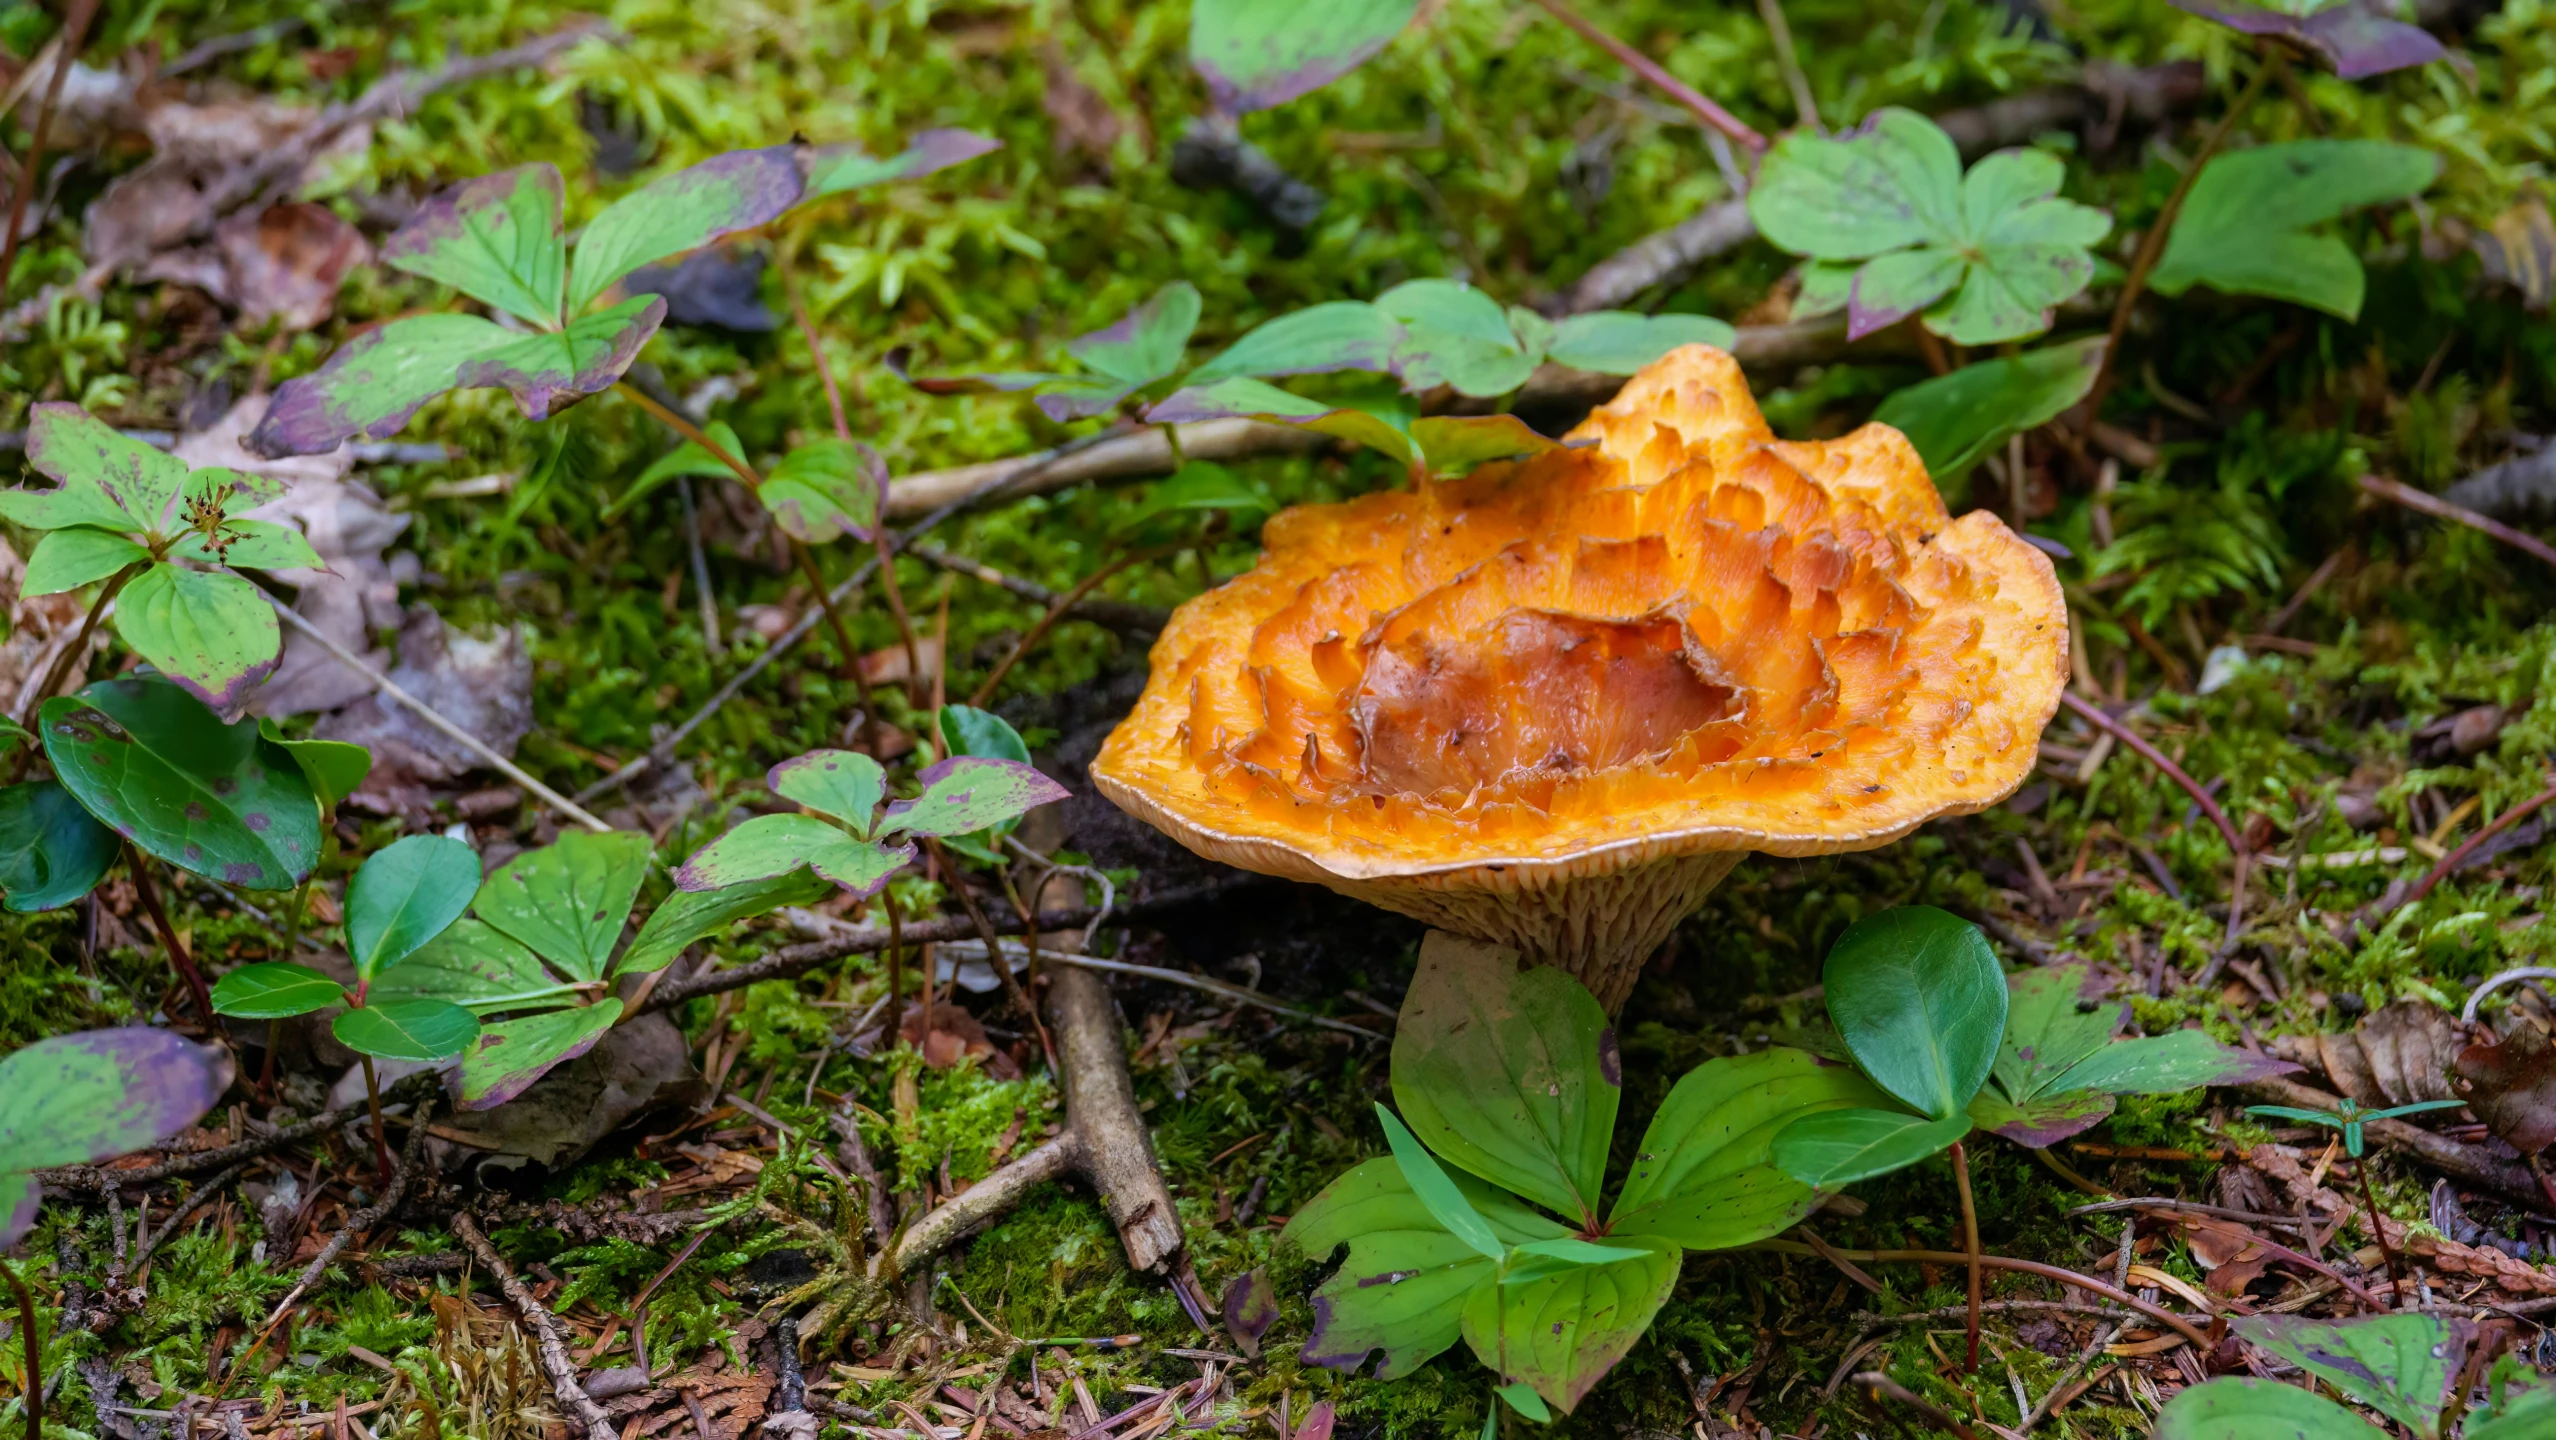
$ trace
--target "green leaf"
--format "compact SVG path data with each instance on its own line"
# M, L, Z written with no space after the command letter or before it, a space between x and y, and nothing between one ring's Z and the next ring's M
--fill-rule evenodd
M1936 1118L1959 1117L1994 1065L2006 1020L2008 990L1993 952L1975 925L1934 907L1905 906L1870 916L1851 926L1832 947L1823 969L1827 1008L1843 1040L1874 1083L1911 1107Z
M209 545L199 532L175 541L168 552L172 557L240 569L325 569L325 563L298 529L280 523L248 519L227 519L220 528L221 546Z
M455 383L459 388L503 388L511 394L526 419L546 420L583 397L605 391L618 381L663 321L666 303L660 295L634 296L608 309L574 319L561 333L513 336L504 344L485 351L458 367Z
M2478 1331L2474 1322L2429 1314L2375 1314L2344 1322L2318 1321L2292 1315L2241 1316L2230 1323L2241 1337L2405 1425L2422 1440L2439 1440L2447 1384L2461 1373Z
M2428 188L2439 175L2440 158L2423 148L2370 140L2310 139L2262 146L2212 157L2193 185L2148 284L2160 294L2176 296L2198 283L2226 292L2286 300L2356 321L2365 289L2365 274L2351 247L2337 237L2307 231L2362 207L2409 199Z
M337 349L317 371L285 382L276 389L267 412L244 442L252 452L272 458L326 452L349 438L381 440L399 432L426 402L463 384L463 373L516 340L514 333L480 316L439 312L403 318L366 331Z
M1179 369L1203 306L1197 288L1186 280L1171 282L1109 327L1077 337L1068 343L1066 351L1087 368L1131 390L1169 376Z
M105 580L130 565L152 561L150 549L123 536L98 529L79 527L55 530L42 536L27 560L20 593L29 597L60 593Z
M1800 282L1791 313L1796 320L1831 314L1845 309L1851 303L1854 284L1860 265L1851 261L1838 261L1806 260L1799 269Z
M1515 952L1433 931L1422 943L1419 965L1405 998L1391 1057L1392 1089L1403 1115L1428 1146L1451 1164L1583 1224L1597 1218L1600 1188L1620 1098L1621 1077L1614 1033L1593 996L1577 981L1550 966L1519 974Z
M1367 302L1336 301L1315 305L1265 322L1189 374L1188 384L1200 385L1235 376L1267 377L1346 370L1389 371L1393 349L1401 338L1401 325Z
M0 787L0 891L9 912L30 913L67 905L89 893L113 864L120 848L117 834L103 826L61 785L50 780Z
M343 987L323 973L299 964L280 962L264 962L245 965L219 978L210 993L216 1013L242 1019L277 1019L303 1015L347 1000Z
M1496 1397L1527 1420L1539 1424L1550 1423L1552 1416L1550 1410L1531 1385L1522 1382L1496 1387L1493 1393ZM1496 1435L1497 1409L1486 1418L1485 1435Z
M1546 348L1546 357L1554 363L1603 374L1632 375L1680 346L1700 343L1727 350L1737 339L1736 329L1725 322L1700 315L1684 314L1647 315L1622 311L1598 311L1573 315L1560 322Z
M2556 1431L2556 1385L2535 1373L2521 1356L2507 1353L2496 1361L2488 1376L2487 1402L2471 1413L2464 1426L2464 1440L2539 1440Z
M2175 1030L2159 1036L2117 1041L2083 1061L2054 1082L2054 1088L2102 1090L2114 1094L2173 1094L2215 1085L2234 1085L2293 1071L2298 1067L2268 1055L2244 1051L2221 1043L2200 1030Z
M480 1015L537 1007L569 1005L578 993L576 986L562 982L522 943L479 920L466 918L452 924L421 949L372 984L367 999L376 1004L412 999L437 999L460 1005Z
M2086 962L2020 971L2008 977L2008 1018L1992 1073L2008 1097L2022 1102L2051 1089L2062 1074L2104 1048L2129 1017L2127 1005L2117 1002L2104 1003Z
M1224 466L1209 461L1190 461L1153 488L1146 501L1118 527L1122 534L1138 531L1164 516L1222 512L1234 516L1237 527L1245 527L1270 513L1276 507L1260 492Z
M881 891L893 875L915 858L915 847L910 844L890 844L884 841L854 841L842 839L838 831L837 842L808 854L808 866L817 875L850 893L854 899L865 899Z
M300 767L282 748L262 740L254 720L225 724L195 697L162 679L102 681L73 696L48 700L39 712L47 755L61 780L86 809L151 855L199 874L248 889L285 890L306 878L319 853L318 805Z
M1458 1340L1465 1295L1494 1282L1496 1264L1444 1229L1414 1193L1397 1162L1389 1156L1368 1160L1335 1179L1292 1217L1281 1236L1318 1263L1346 1243L1348 1259L1314 1294L1314 1327L1302 1353L1305 1362L1356 1371L1376 1350L1384 1352L1377 1378L1394 1379L1411 1372ZM1566 1236L1566 1228L1468 1175L1449 1176L1503 1242L1514 1245Z
M1030 752L1024 740L1008 722L994 713L970 705L952 704L943 707L939 714L940 731L948 754L1010 761L1021 764L1030 763Z
M1525 1384L1555 1408L1568 1413L1638 1341L1677 1283L1683 1251L1671 1240L1634 1238L1643 1254L1616 1264L1575 1266L1521 1285L1478 1288L1468 1298L1462 1317L1463 1335L1478 1358L1507 1384Z
M1488 461L1535 454L1556 448L1555 442L1532 429L1512 414L1422 417L1412 422L1410 434L1420 450L1427 472L1434 476L1461 475Z
M865 538L878 523L879 508L887 479L884 465L868 446L836 439L820 439L790 450L766 475L757 497L785 532L806 545L824 544L845 535Z
M414 835L398 840L367 858L348 883L344 904L344 923L349 957L361 982L368 982L416 952L446 930L470 908L481 879L479 855L468 845L444 835Z
M801 814L779 814L751 817L694 852L673 874L679 889L697 892L779 877L806 865L813 854L843 844L847 838L841 829L815 817Z
M2021 1102L2010 1101L1993 1087L1983 1087L1971 1100L1966 1110L1974 1125L2030 1149L2041 1149L2081 1133L2110 1116L2116 1107L2113 1095L2099 1090L2055 1089Z
M1934 122L1905 109L1878 110L1858 131L1835 139L1801 131L1783 137L1769 152L1747 203L1760 232L1780 247L1825 262L1860 262L1848 291L1849 337L1859 338L1922 311L1929 329L1967 345L2020 339L2049 328L2056 306L2082 290L2095 273L2090 248L2111 229L2104 213L2055 197L2066 171L2059 157L2039 150L2003 150L1984 158L1964 176L1955 144ZM1826 274L1813 306L1833 300L1836 276Z
M699 892L676 890L650 915L611 972L616 976L640 974L663 968L694 942L721 933L729 924L787 906L813 904L828 894L827 883L811 874L795 871L775 877Z
M115 607L114 624L119 636L156 669L217 710L234 711L274 668L281 656L281 631L269 600L250 582L235 574L192 570L172 563L153 564L125 587Z
M563 321L562 294L566 248L561 226L563 187L558 170L547 162L521 166L462 182L437 194L381 245L381 259L395 268L439 281L546 331Z
M1966 1113L1937 1120L1901 1111L1865 1109L1828 1110L1798 1120L1776 1137L1771 1151L1776 1165L1800 1182L1822 1189L1833 1189L1900 1170L1943 1151L1969 1134L1973 1122Z
M607 997L595 1004L491 1023L483 1028L464 1052L459 1074L459 1107L465 1111L490 1109L513 1100L555 1066L584 1054L618 1021L624 1010L620 999Z
M332 1035L348 1048L376 1058L422 1063L458 1056L479 1034L479 1022L468 1010L444 1000L420 998L375 1003L343 1011L331 1023Z
M550 846L517 856L489 875L479 888L473 908L477 917L526 945L574 981L600 981L619 939L649 866L652 849L647 836L630 832L571 832Z
M1232 377L1182 389L1149 408L1145 418L1156 424L1173 424L1220 418L1243 417L1296 426L1377 449L1407 467L1421 458L1406 421L1397 423L1365 408L1336 406L1309 400L1254 378Z
M2309 1390L2270 1380L2232 1377L2213 1380L2178 1392L2161 1410L2152 1440L2383 1440L2387 1433L2332 1401Z
M880 821L877 833L941 837L967 834L1024 815L1032 809L1068 798L1068 792L1027 763L969 756L954 756L938 762L916 777L923 790L915 799L894 801Z
M767 785L776 795L849 826L856 835L869 836L887 786L884 771L873 758L856 752L829 749L812 751L773 767L767 774Z
M794 146L784 145L758 149L729 151L649 183L604 209L579 235L565 313L577 314L634 270L775 219L800 201L806 187Z
M229 1087L233 1070L222 1052L195 1045L169 1031L136 1026L73 1033L40 1040L0 1058L0 1172L17 1172L101 1161L159 1143L198 1121ZM0 1199L0 1248L14 1243L30 1217Z
M33 469L61 483L49 491L12 490L0 493L0 516L34 530L54 530L78 527L137 532L155 529L184 482L189 469L183 461L128 437L71 403L45 402L34 405L27 428L27 458Z
M935 129L917 133L904 151L883 159L870 157L855 145L839 144L811 147L801 156L806 182L801 203L884 182L920 177L1002 148L1000 142L964 129Z
M371 755L364 746L348 742L314 739L288 739L272 718L260 718L259 733L267 741L279 747L297 763L323 809L331 812L363 783L371 767Z
M1418 9L1418 0L1201 0L1192 7L1188 54L1218 109L1232 116L1273 107L1325 85L1356 68L1406 29Z
M1799 1050L1773 1048L1750 1055L1710 1060L1681 1079L1655 1114L1641 1140L1610 1216L1610 1234L1657 1236L1697 1250L1733 1248L1778 1233L1805 1217L1819 1203L1817 1193L1775 1166L1774 1140L1798 1118L1828 1110L1886 1105L1887 1099L1852 1067L1827 1064Z
M1541 348L1522 345L1505 310L1483 293L1458 281L1432 279L1405 282L1375 299L1375 309L1403 326L1403 335L1393 354L1393 369L1408 390L1419 392L1447 384L1463 395L1480 398L1504 394L1521 386L1542 359Z
M702 446L688 440L649 464L622 494L606 506L600 517L607 522L617 518L666 482L681 477L715 480L737 478L734 470ZM727 454L743 460L747 450L727 421L711 420L702 427L704 433Z
M1486 1258L1499 1261L1506 1251L1487 1220L1474 1210L1435 1159L1392 1111L1379 1102L1374 1107L1395 1160L1409 1187L1441 1227Z

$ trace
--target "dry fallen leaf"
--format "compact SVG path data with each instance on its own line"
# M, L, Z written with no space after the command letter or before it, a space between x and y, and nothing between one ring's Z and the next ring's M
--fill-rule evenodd
M2366 1106L2395 1106L2423 1101L2456 1099L2447 1078L2450 1062L2463 1045L2453 1019L2438 1007L2418 999L2402 999L2371 1013L2348 1034L2316 1036L2317 1054L2305 1058L2320 1065L2340 1092Z
M2556 1143L2556 1046L2535 1026L2521 1020L2499 1040L2472 1044L2457 1054L2452 1085L2489 1129L2523 1154L2533 1154Z
M371 247L353 226L322 205L294 202L275 205L258 214L237 213L216 224L212 245L169 250L152 257L140 267L141 277L191 285L239 312L242 322L252 327L277 318L288 333L312 328L328 318L343 280L356 268L371 262Z
M431 607L421 604L409 609L399 633L399 663L388 674L392 683L507 758L533 725L531 663L520 634L508 628L489 636L474 636L451 627ZM351 802L387 815L425 810L435 797L430 787L457 780L485 764L477 754L428 725L414 713L377 695L368 695L321 720L314 731L321 738L362 744L372 751L374 766Z

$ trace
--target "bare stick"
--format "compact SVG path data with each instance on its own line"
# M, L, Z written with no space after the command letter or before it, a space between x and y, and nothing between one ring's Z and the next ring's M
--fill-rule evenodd
M1997 1255L1982 1255L1978 1260L1984 1267L2038 1275L2089 1291L2131 1308L2168 1327L2205 1349L2211 1344L2204 1331L2187 1320L2124 1289L2061 1267ZM1962 1251L1908 1250L1863 1251L1839 1249L1837 1253L1861 1263L1930 1263L1940 1265L1968 1265L1972 1258ZM1809 1245L1780 1240L1764 1240L1744 1248L1808 1256L1817 1254Z
M1975 1373L1977 1368L1983 1283L1982 1253L1965 1145L1957 1141L1951 1148L1951 1158L1960 1204L1967 1264L1967 1348L1965 1374Z
M2124 1326L2117 1320L2099 1330L2068 1371L2050 1387L2042 1399L2019 1421L2017 1432L2027 1434L2054 1409L2055 1403L2073 1381L2118 1335ZM2117 1253L2114 1280L2115 1286L2126 1286L2128 1271L2133 1259L2136 1230L2136 1218L2125 1219L2120 1247Z
M13 186L5 237L0 237L0 298L6 295L30 198L41 179L42 163L50 122L68 74L73 68L99 5L98 0L76 0L56 38L59 48L55 66L33 121L28 156ZM31 1377L31 1387L41 1382Z
M35 1172L39 1181L49 1189L111 1195L117 1190L141 1187L169 1179L222 1169L337 1130L363 1111L360 1106L323 1111L307 1120L219 1148L183 1154L156 1165L133 1170L108 1171L89 1166L63 1167ZM393 1084L386 1097L394 1104L435 1093L441 1086L441 1076L423 1071Z
M923 839L986 948L989 963L1003 983L1008 996L1037 1031L1042 1051L1054 1065L1056 1052L1054 1042L1036 1008L1013 973L996 934L961 873L937 838L927 836ZM1024 926L1033 954L1036 947L1035 915L1024 914Z
M396 1211L424 1156L433 1099L421 1099L411 1116L411 1128L397 1163L375 1202L354 1213L299 1275L294 1285L273 1309L260 1329L270 1333L302 1296L312 1288L355 1240Z
M1816 134L1824 132L1815 97L1799 61L1793 37L1780 0L1758 0L1758 9L1762 20L1767 26L1782 76L1795 104L1798 118L1802 126Z
M2202 811L2220 831L2234 855L2242 856L2247 852L2242 837L2213 797L2176 763L2125 724L2066 689L2060 694L2063 705L2154 765L2191 796Z
M393 1164L387 1148L385 1129L375 1068L371 1054L362 1054L359 1058L366 1085L366 1092L371 1124L371 1134L380 1177L387 1184L392 1174Z
M720 629L717 599L713 591L702 539L698 508L689 475L677 476L677 489L684 521L688 563L696 594L696 603L703 631L706 652L713 658L722 657L724 650Z
M514 1272L467 1212L460 1212L451 1221L454 1233L499 1282L501 1289L528 1327L535 1332L541 1365L551 1381L555 1399L583 1431L587 1440L617 1440L617 1431L602 1406L586 1393L578 1379L576 1365L553 1317Z
M1068 966L1049 972L1049 1013L1056 1037L1068 1123L1081 1136L1083 1166L1118 1229L1133 1269L1166 1272L1185 1244L1174 1203L1157 1166L1149 1133L1137 1105L1115 1006L1106 984L1092 972Z
M2550 566L2556 566L2556 547L2502 522L2397 481L2374 475L2363 475L2357 483L2365 493L2483 533Z
M934 1257L1015 1210L1035 1187L1084 1168L1083 1148L1079 1135L1071 1128L990 1173L983 1179L929 1211L897 1237L882 1281L909 1275Z
M1568 28L1602 49L1706 125L1755 152L1762 152L1768 144L1764 136L1677 78L1646 55L1582 17L1559 0L1537 0L1540 5Z
M549 806L592 831L608 834L613 828L545 784L404 689L270 594L268 599L279 617L328 651L339 662L374 684L380 692L412 713Z

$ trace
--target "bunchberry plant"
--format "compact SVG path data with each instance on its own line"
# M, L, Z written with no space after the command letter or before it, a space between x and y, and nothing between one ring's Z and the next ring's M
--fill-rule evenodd
M33 468L61 483L55 489L0 492L0 515L44 534L27 563L22 593L45 596L103 582L78 643L63 652L65 665L85 653L86 630L113 601L115 632L145 661L217 710L233 710L281 658L280 628L267 597L235 569L320 568L322 561L299 531L280 523L240 518L240 513L283 493L279 480L227 469L192 470L184 461L129 438L70 404L37 404L27 438Z
M856 752L820 749L771 768L766 782L775 794L802 807L804 813L763 815L745 821L695 852L674 874L680 889L703 892L783 876L804 867L859 899L877 894L895 873L916 857L914 840L968 835L1019 817L1038 806L1067 798L1067 791L1023 761L966 756L946 758L917 775L918 796L888 801L885 773L874 759Z

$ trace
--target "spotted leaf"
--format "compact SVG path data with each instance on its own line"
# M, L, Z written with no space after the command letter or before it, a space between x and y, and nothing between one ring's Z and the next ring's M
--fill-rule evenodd
M319 853L317 800L294 758L261 736L253 719L225 725L200 699L166 680L144 678L100 682L74 696L51 699L41 708L39 728L60 781L91 813L153 856L207 877L249 889L284 890L306 878Z

